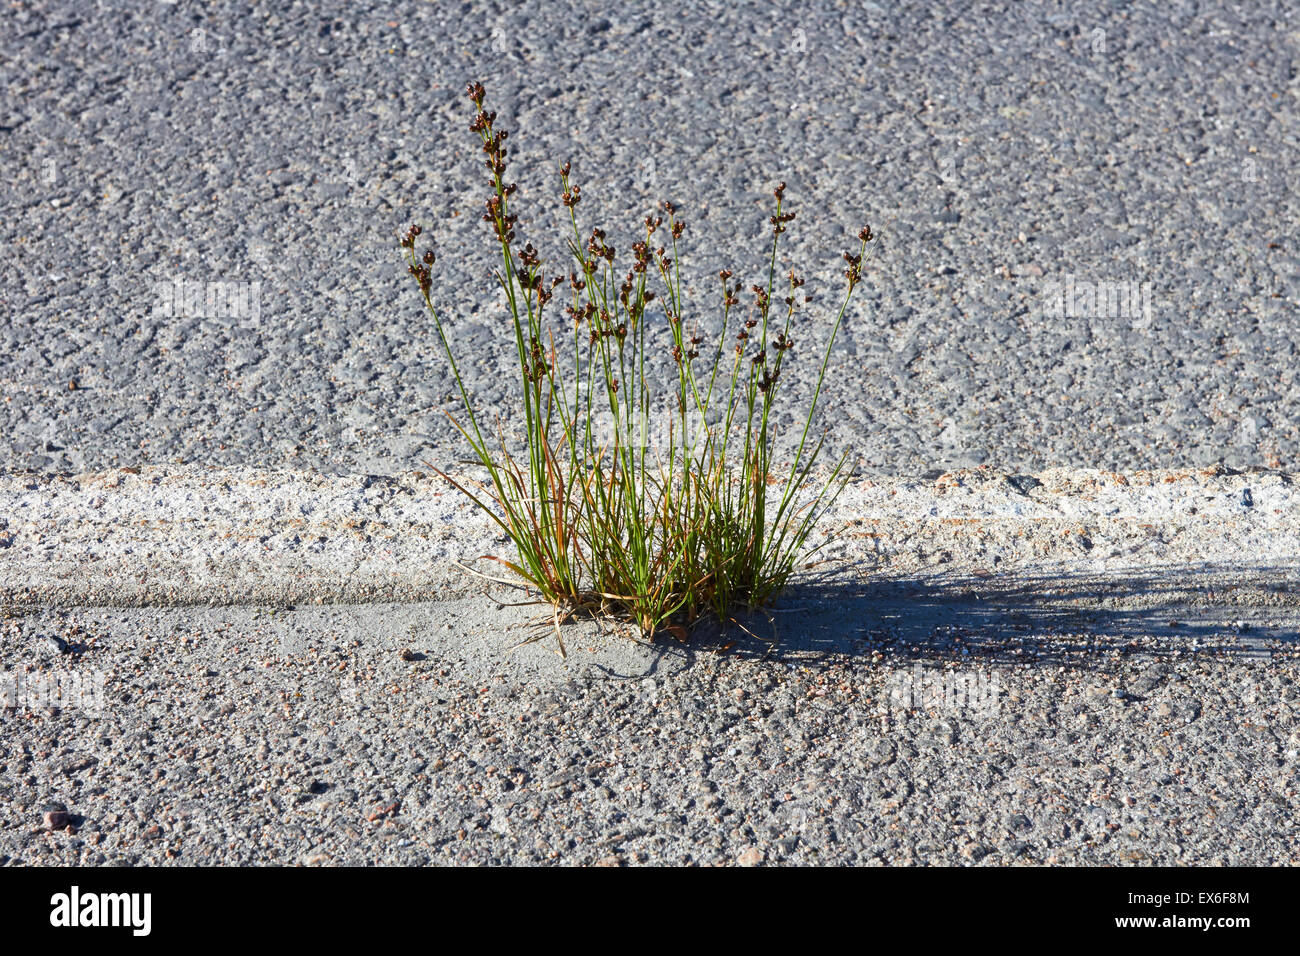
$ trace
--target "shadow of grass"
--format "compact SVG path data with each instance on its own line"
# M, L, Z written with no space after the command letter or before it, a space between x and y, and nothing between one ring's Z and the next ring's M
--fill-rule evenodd
M1130 658L1155 659L1191 654L1260 659L1296 643L1300 616L1300 568L1181 565L1132 572L1071 572L977 576L969 573L939 573L915 577L856 580L844 573L805 579L791 586L771 608L737 614L731 622L699 621L686 644L672 643L662 651L697 658L722 655L811 665L828 659L860 656L911 661L965 660L971 663L1049 667L1082 666L1103 671Z

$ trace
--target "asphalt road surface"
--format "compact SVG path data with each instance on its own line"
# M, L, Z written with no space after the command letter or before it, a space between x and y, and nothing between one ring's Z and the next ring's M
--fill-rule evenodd
M480 402L508 412L510 344L492 277L490 237L477 216L484 190L463 85L481 79L511 138L524 232L552 262L565 256L555 166L569 159L583 188L582 226L604 225L622 250L659 199L672 199L690 222L682 257L697 293L690 315L708 324L716 300L715 270L727 265L748 285L761 274L772 183L785 179L796 219L784 250L818 296L795 335L809 369L841 283L839 255L866 221L880 236L834 355L819 422L871 472L921 474L932 468L985 463L1010 470L1048 467L1297 466L1295 314L1300 278L1295 242L1298 6L1285 3L866 3L732 4L240 3L110 1L7 4L0 22L0 457L5 467L60 471L185 462L391 473L458 458L445 366L397 251L397 233L418 219L439 245L435 294L456 324L455 344ZM786 425L809 395L808 376L790 373Z

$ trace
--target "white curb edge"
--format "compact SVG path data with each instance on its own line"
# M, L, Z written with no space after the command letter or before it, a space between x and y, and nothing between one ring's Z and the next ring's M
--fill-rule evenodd
M247 468L151 467L74 475L0 473L0 601L13 605L135 605L278 604L439 600L481 589L484 583L458 566L486 554L510 555L491 525L440 477L415 472L393 477L337 476ZM823 555L854 576L894 578L938 573L989 576L1066 573L1121 577L1143 570L1211 565L1246 578L1300 565L1300 486L1291 475L1266 471L1235 473L1215 468L1125 474L1061 468L1018 477L985 469L948 472L937 478L854 479L822 526ZM476 563L487 574L499 572L491 562Z

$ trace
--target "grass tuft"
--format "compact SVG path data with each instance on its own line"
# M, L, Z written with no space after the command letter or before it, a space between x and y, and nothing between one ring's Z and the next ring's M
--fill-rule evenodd
M804 554L809 535L843 488L849 471L842 455L816 483L810 479L825 438L810 433L833 344L860 276L871 229L860 231L856 251L845 252L845 292L821 356L811 402L789 462L778 466L773 457L774 408L794 343L791 332L804 281L791 271L778 275L780 238L796 215L785 207L785 183L777 185L765 282L751 286L749 308L741 314L741 282L720 271L717 301L723 330L708 347L697 316L684 300L677 245L687 226L670 202L644 221L643 240L633 243L622 264L602 229L580 227L578 210L582 195L567 162L558 173L570 231L567 275L549 270L531 243L520 246L511 199L517 186L505 180L508 133L485 108L481 83L466 88L475 112L469 129L479 138L492 185L481 216L493 233L500 260L495 275L505 294L517 357L515 377L523 434L507 436L502 425L481 421L459 370L445 321L432 299L434 252L417 252L422 229L413 224L402 241L409 271L420 289L462 400L465 419L454 421L488 476L475 484L440 473L497 524L513 544L513 556L495 558L554 607L554 625L581 611L623 616L649 638L664 629L684 637L684 627L708 611L723 619L737 608L763 606L783 590ZM568 300L559 321L555 296ZM655 349L664 350L663 363L651 361Z

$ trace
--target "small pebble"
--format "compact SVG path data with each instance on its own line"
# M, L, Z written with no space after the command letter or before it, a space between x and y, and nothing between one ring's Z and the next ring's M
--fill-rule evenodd
M66 806L61 803L49 803L42 808L42 820L44 827L48 830L57 830L68 826L70 819Z

